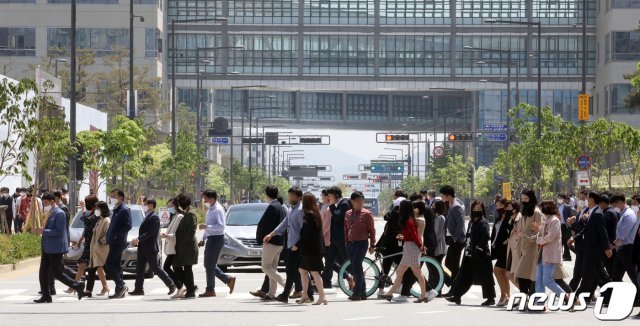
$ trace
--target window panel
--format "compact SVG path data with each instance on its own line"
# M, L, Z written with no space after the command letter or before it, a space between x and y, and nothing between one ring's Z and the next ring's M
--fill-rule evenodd
M0 28L0 56L35 56L35 28Z
M76 32L77 48L89 48L95 51L97 56L102 56L110 54L115 48L120 47L128 52L129 40L129 36L128 29L86 28L78 28ZM70 28L49 28L47 31L47 48L55 47L64 48L69 48L71 43L70 32Z
M374 64L374 43L373 36L357 34L359 35L310 35L304 37L303 72L309 74L349 74L364 75L373 74Z
M408 0L380 0L380 23L383 25L439 25L450 24L450 3L447 1L430 1Z
M375 22L375 11L374 0L311 0L305 1L304 14L304 20L305 24L329 24L352 25L373 25Z
M635 61L640 60L640 33L636 32L612 32L613 39L612 43L613 51L613 56L612 60L617 61Z

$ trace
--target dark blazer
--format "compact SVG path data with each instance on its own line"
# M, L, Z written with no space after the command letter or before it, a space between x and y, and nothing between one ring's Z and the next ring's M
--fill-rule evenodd
M139 228L138 245L138 250L146 254L155 254L159 252L158 239L160 228L160 220L158 215L154 212L147 213L146 217L142 223Z
M259 245L263 245L263 238L270 233L283 221L287 214L287 209L276 200L273 200L269 205L264 213L261 218L256 230L256 240ZM272 237L269 243L273 245L277 245L280 246L284 245L283 235L276 235Z
M437 248L437 238L435 228L435 221L436 217L434 212L431 207L427 206L425 212L425 228L423 234L423 241L424 245L427 249L427 256L435 256L435 252Z
M323 256L325 247L322 232L322 226L316 224L314 220L314 216L309 214L305 214L303 221L303 225L301 231L301 235L300 239L296 245L299 249L303 255L316 255Z
M68 252L68 232L65 213L60 208L54 207L51 211L50 215L43 229L41 244L42 251L46 254L63 254Z
M13 220L14 215L13 212L13 206L14 198L11 196L4 197L0 196L0 206L4 205L8 206L5 212L7 220Z
M175 244L176 254L173 263L173 267L196 265L198 261L198 244L195 236L197 224L195 215L190 212L184 215L175 233L176 237L176 246Z
M584 253L584 242L583 233L585 229L586 224L581 217L585 210L584 209L576 213L576 220L571 227L574 232L574 237L575 245L574 243L576 253Z
M385 225L383 233L376 245L376 247L381 247L385 248L384 252L387 255L403 251L402 250L402 246L398 246L398 241L396 238L398 234L402 233L399 222L399 214L397 210L391 210L385 214L384 219L387 221Z
M111 221L109 228L107 232L107 242L110 244L127 244L127 239L128 233L132 227L131 213L129 208L123 203L114 209L112 214Z
M470 229L467 233L469 244L469 250L471 254L470 260L473 265L473 278L474 284L482 285L483 284L493 284L493 269L489 247L490 234L488 221L484 217L474 223L470 222L469 229Z
M616 231L617 225L619 218L619 214L614 211L611 207L610 207L603 211L605 226L607 233L608 238L611 242L615 241L616 237Z
M501 255L506 257L507 253L507 244L503 244L509 237L511 232L512 226L509 222L505 217L500 225L500 229L496 229L496 224L493 225L490 240L490 244L496 244L491 246L491 254L493 259L497 259ZM496 221L500 218L496 217Z
M563 208L562 212L561 212L563 216L564 220L565 224L567 219L572 216L573 216L573 212L572 208L568 205L564 205Z
M605 250L609 248L610 243L605 225L604 216L601 209L599 208L594 211L589 218L586 224L583 232L584 238L584 248L586 253L599 253L598 257L601 257ZM590 257L595 255L586 255Z
M331 243L334 244L345 246L344 228L344 224L345 216L346 212L352 208L349 202L346 198L341 198L338 202L330 206L331 216L331 226L330 233Z

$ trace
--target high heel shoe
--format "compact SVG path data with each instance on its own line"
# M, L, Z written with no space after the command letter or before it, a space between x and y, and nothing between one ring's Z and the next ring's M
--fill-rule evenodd
M425 302L424 303L428 302L428 298L426 297L425 297L414 301L414 303L421 303Z
M63 291L66 293L69 294L75 294L76 292L76 290L72 288L69 288Z
M311 305L327 305L328 303L327 299L325 298L319 298L316 302Z
M308 297L304 297L298 300L296 300L296 303L300 304L311 303L313 302Z
M103 288L101 292L96 296L104 296L109 294L110 293L110 289L108 288Z

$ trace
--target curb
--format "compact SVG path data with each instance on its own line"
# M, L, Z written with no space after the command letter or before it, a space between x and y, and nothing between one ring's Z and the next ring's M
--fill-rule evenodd
M9 272L22 270L35 267L35 266L39 266L41 258L39 257L34 257L32 258L26 259L18 262L14 264L10 264L0 265L0 274L9 273Z
M14 265L12 264L7 264L3 265L0 265L0 274L5 273L7 273L13 271Z

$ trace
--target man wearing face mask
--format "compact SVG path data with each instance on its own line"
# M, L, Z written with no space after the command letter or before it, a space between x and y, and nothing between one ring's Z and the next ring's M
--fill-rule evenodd
M205 224L200 225L200 228L205 230L203 237L198 246L205 246L204 261L204 266L206 270L206 278L207 284L206 291L198 296L201 297L215 297L215 277L219 279L229 287L229 293L232 294L235 286L236 278L226 274L219 268L217 264L220 253L224 245L224 238L226 223L224 209L217 200L218 198L217 192L213 190L205 190L202 196L204 204L207 209Z
M585 191L581 191L579 194L579 195L577 203L577 210L580 211L586 208L587 206L587 192Z
M631 205L630 209L638 216L640 211L640 196L638 195L634 195L631 199Z
M42 252L39 275L39 280L42 297L33 301L36 303L51 303L52 299L50 291L50 280L49 276L52 274L54 278L75 290L79 300L84 296L84 292L85 286L84 282L77 282L68 276L64 274L62 266L62 255L68 252L68 234L65 215L63 211L55 205L55 198L52 194L46 193L42 198L45 213L50 215L46 220L44 228L36 228L36 234L42 235L41 248Z
M124 203L125 195L123 191L115 188L111 193L111 202L114 206L110 225L107 234L107 241L109 245L109 251L106 262L104 267L107 274L111 277L115 284L115 294L108 298L115 299L124 298L128 290L123 279L123 271L121 263L123 251L127 248L127 236L132 227L131 213L129 208Z
M160 228L160 221L159 217L155 212L157 202L153 199L147 199L143 206L143 210L145 217L139 228L139 236L131 241L132 245L138 247L136 269L136 279L134 291L128 293L131 295L144 295L144 277L146 265L149 264L149 270L159 277L169 289L169 296L176 290L175 284L166 272L159 267L157 256L159 251L158 240Z

